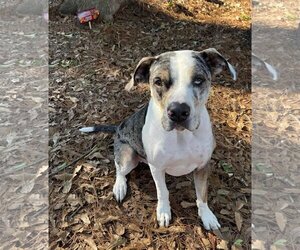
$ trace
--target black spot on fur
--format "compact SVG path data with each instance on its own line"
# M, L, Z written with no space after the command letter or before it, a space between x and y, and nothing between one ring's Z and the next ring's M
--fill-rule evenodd
M121 145L126 144L127 144L140 156L145 159L146 159L146 155L144 151L142 140L142 129L144 125L148 107L147 103L142 109L135 113L127 119L118 127L117 132L117 138L115 138L114 146L115 148L115 156L119 157L121 148L122 148ZM120 159L116 158L117 163Z
M153 84L154 92L155 95L158 100L162 100L165 93L172 87L173 79L171 78L170 65L170 61L172 56L174 56L174 52L169 52L171 53L165 53L160 56L152 65L150 71L151 76L153 76L152 80L156 77L160 77L162 81L162 85L160 86L156 86L156 85L152 83Z
M194 53L193 58L196 59L196 63L195 68L196 66L195 72L202 72L203 75L204 73L204 78L209 78L211 70L211 68L209 64L207 64L207 63L203 57L202 58L199 54L195 54ZM207 56L204 52L204 57Z

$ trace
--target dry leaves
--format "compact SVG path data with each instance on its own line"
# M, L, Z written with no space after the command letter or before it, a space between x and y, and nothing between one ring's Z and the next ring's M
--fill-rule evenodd
M235 212L235 221L238 229L240 232L242 227L243 221L241 214L239 212Z
M102 249L215 249L218 245L219 249L229 249L236 239L243 239L242 247L249 250L250 236L250 175L251 103L249 91L250 79L250 42L248 35L249 22L235 18L242 12L249 12L249 1L228 1L221 6L208 1L199 2L192 0L185 1L185 5L194 17L186 15L187 11L181 8L176 12L165 3L155 0L145 0L140 5L134 4L120 10L112 24L95 23L93 31L78 28L71 18L63 19L58 16L55 8L50 8L50 83L49 95L50 129L50 153L51 173L58 171L52 176L50 186L51 220L50 241L53 248ZM149 99L149 89L145 86L138 86L131 94L123 91L138 61L145 56L157 54L166 51L186 48L200 50L213 46L224 54L237 69L239 73L239 80L234 84L226 72L215 79L208 106L216 136L217 146L212 158L213 173L209 183L209 204L222 225L221 233L217 236L202 229L197 213L195 192L191 175L176 178L167 176L167 181L172 209L172 223L168 229L158 228L155 216L156 194L154 182L147 166L142 165L132 172L128 178L128 194L123 204L117 204L112 193L115 176L113 162L112 136L104 134L80 134L77 129L85 125L98 124L118 124L140 107ZM97 150L82 158L83 154L92 150L96 146ZM79 172L75 170L77 166L82 166ZM230 169L224 168L224 162ZM71 163L80 158L77 163Z
M287 220L286 216L283 213L279 212L275 212L275 215L276 221L281 231L283 232L286 226Z

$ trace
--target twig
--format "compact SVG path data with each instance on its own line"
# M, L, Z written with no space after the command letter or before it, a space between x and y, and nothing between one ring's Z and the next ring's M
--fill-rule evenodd
M83 205L81 205L77 207L67 218L68 221L72 221L71 220L76 214L77 213L83 208Z
M88 156L93 153L100 148L97 147L99 146L97 145L95 146L89 151L76 159L70 163L68 164L64 163L53 169L49 175L50 176L54 176L52 175L56 174L61 171L75 164L80 160Z
M26 168L28 168L32 166L34 166L46 160L47 160L47 158L43 158L45 159L42 159L36 162L29 165L27 165L24 163L22 163L18 165L11 167L8 172L1 174L0 173L0 177L4 177L11 174L15 173L17 171L22 170Z

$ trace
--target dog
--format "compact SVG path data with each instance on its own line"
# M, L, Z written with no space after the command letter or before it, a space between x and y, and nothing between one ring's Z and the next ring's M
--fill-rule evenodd
M116 172L116 179L113 189L114 196L119 203L126 197L127 183L126 177L141 161L148 164L155 183L157 194L157 221L161 227L169 226L171 218L171 210L169 200L169 193L166 185L165 174L180 176L193 172L197 201L198 213L206 230L214 230L220 228L219 221L207 205L207 181L209 174L209 161L216 145L213 134L209 115L206 106L211 86L211 78L226 68L231 74L232 78L236 80L237 75L233 66L213 47L199 52L190 50L167 52L156 56L146 57L140 60L135 70L131 80L126 86L127 90L140 83L149 83L151 92L151 98L148 104L117 126L102 126L86 127L79 130L83 132L94 132L98 131L115 132L114 149Z

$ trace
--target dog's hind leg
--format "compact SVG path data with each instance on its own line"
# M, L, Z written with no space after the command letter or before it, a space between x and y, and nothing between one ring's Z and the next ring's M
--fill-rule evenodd
M116 176L116 180L113 188L113 192L115 197L118 202L122 201L126 195L127 189L127 182L126 175L130 173L138 164L139 162L139 158L136 152L131 148L129 144L119 143L116 145L115 143L115 156Z
M208 165L203 168L197 169L194 172L194 181L196 192L197 199L198 213L202 220L204 226L206 230L213 230L217 229L221 227L216 217L210 209L207 204L207 183L209 172L210 170Z

